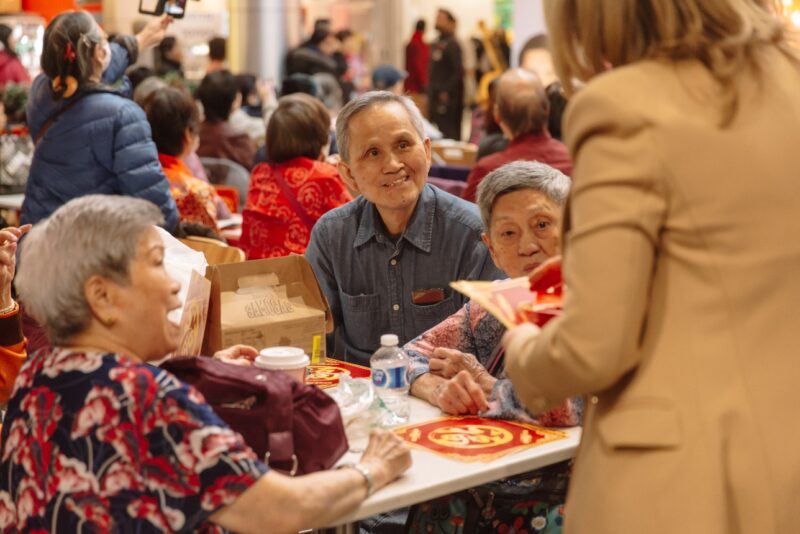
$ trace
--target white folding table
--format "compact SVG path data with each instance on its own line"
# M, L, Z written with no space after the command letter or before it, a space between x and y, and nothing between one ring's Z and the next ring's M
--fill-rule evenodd
M423 502L445 495L537 469L572 458L576 453L581 434L581 427L562 429L568 434L567 438L536 446L487 462L476 462L466 463L417 449L412 449L412 466L401 478L382 489L363 502L354 512L345 517L330 530L341 533L358 532L357 521L366 517ZM423 401L412 397L410 423L424 422L443 415L440 410ZM360 455L349 451L340 462L356 462Z

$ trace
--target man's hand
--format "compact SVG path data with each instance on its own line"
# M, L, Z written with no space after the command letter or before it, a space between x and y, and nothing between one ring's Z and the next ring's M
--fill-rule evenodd
M488 409L488 403L484 392L467 371L462 371L439 386L435 394L436 403L443 412L454 415L473 415Z
M480 363L474 355L462 352L454 349L450 349L439 347L434 350L429 361L430 370L432 374L448 379L452 378L462 371L466 371L481 388L485 394L489 394L496 381Z
M17 244L20 238L31 229L31 225L25 225L21 227L8 227L0 230L0 309L4 309L12 306L11 287L15 274Z
M238 365L252 365L253 362L259 354L258 350L253 347L245 345L235 345L226 349L220 350L214 354L214 358L230 363Z
M140 53L159 44L165 38L168 27L175 21L169 14L164 16L151 20L136 36Z

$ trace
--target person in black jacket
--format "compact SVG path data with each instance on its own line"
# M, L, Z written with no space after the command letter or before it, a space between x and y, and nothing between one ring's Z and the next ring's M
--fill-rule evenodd
M439 9L436 20L436 28L440 34L438 38L431 46L428 93L429 101L429 113L431 121L437 125L446 138L460 140L463 114L464 82L464 68L462 58L462 50L455 36L456 20L450 11L443 9Z

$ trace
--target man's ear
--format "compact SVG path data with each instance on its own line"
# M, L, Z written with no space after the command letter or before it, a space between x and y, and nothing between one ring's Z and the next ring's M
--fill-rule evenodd
M95 317L102 322L106 322L110 318L115 318L116 311L116 293L117 285L105 278L98 275L93 275L84 283L84 295L88 306Z
M431 141L429 137L426 137L423 142L426 154L426 158L429 169L430 168L432 160L432 154Z
M340 175L348 188L349 189L356 192L360 194L360 190L352 174L351 170L349 166L344 160L340 160L337 166Z

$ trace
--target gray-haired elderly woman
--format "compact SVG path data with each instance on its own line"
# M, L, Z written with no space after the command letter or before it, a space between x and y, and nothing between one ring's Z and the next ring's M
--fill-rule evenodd
M356 467L292 478L268 470L242 440L222 422L194 389L147 362L160 359L177 347L179 328L167 318L170 311L179 306L178 285L164 270L164 246L155 226L163 221L157 206L139 199L97 195L72 200L34 228L22 245L18 281L19 297L47 331L56 347L33 353L19 373L3 427L0 472L0 530L77 532L84 528L101 531L184 531L228 529L240 532L288 532L328 524L357 507L370 490L382 487L410 466L410 455L395 436L384 432L374 434L360 462Z
M410 372L411 393L452 414L479 414L489 417L519 420L549 426L574 426L581 422L582 406L580 399L569 399L553 410L533 416L525 410L505 376L502 353L499 349L505 327L477 303L469 302L456 313L404 346L412 361ZM548 259L559 254L562 208L570 189L570 179L558 170L542 163L518 161L504 165L487 175L478 188L477 198L485 230L483 237L497 266L513 278L527 275ZM520 519L540 533L559 533L561 528L561 507L564 503L568 470L567 464L558 464L546 470L522 475L525 483L505 481L473 490L493 497L477 521L484 521L486 529L493 532L500 523L510 526ZM474 509L475 502L468 497L456 495L418 508L412 514L413 532L422 532L437 520L450 520L452 511ZM515 504L525 500L538 503L527 508L503 506L501 497L504 493ZM465 501L464 506L453 505L452 498ZM542 492L549 493L549 498L542 500Z

